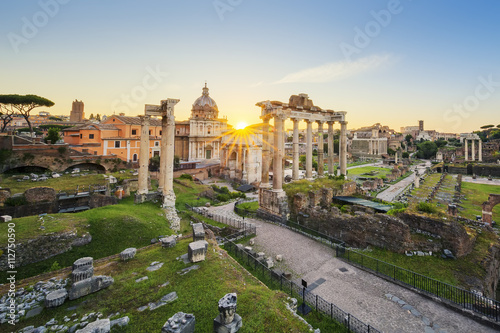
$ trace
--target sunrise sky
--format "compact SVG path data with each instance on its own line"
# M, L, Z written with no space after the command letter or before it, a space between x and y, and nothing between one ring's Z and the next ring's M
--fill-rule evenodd
M128 115L143 114L144 104L157 104L161 99L178 98L182 101L176 106L176 120L188 119L193 101L199 96L206 80L222 116L227 116L230 124L259 122L260 109L254 104L267 99L287 101L291 94L307 93L319 107L348 111L349 129L379 122L398 130L403 125L417 125L419 119L425 120L425 128L448 132L473 131L486 124L500 124L500 1L418 0L301 1L297 0L157 0L139 1L65 0L1 1L0 40L0 94L36 94L52 100L56 105L49 110L52 114L68 114L73 100L84 100L86 115L124 112Z

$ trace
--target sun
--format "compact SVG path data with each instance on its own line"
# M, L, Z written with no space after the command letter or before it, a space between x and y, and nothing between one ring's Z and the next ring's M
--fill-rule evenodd
M236 129L239 130L244 129L248 126L246 122L240 122L236 125Z

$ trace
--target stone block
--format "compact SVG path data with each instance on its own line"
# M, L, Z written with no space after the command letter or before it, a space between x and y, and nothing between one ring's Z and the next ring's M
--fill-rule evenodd
M178 296L176 292L174 291L162 297L158 302L154 303L149 303L148 306L150 311L154 310L160 307L170 303L178 299Z
M274 263L272 259L271 258L267 258L267 259L263 261L264 266L268 268L270 268L274 267Z
M264 252L260 252L256 254L256 259L259 260L260 260L260 259L265 257L265 253Z
M120 253L120 258L123 262L124 261L134 258L136 254L136 248L128 248L126 249Z
M276 261L281 262L283 260L283 256L281 255L276 255Z
M188 314L181 312L179 312L167 320L167 321L162 328L162 333L194 333L195 327L195 316L192 314Z
M127 326L130 321L130 318L127 316L126 316L113 320L110 321L110 326L111 328L115 326L120 327L122 327Z
M195 223L192 225L193 235L193 242L204 240L205 236L204 228L202 223Z
M176 244L176 240L175 236L168 236L170 237L161 238L160 240L163 248L171 248L175 246Z
M97 320L88 324L82 329L77 330L76 333L109 333L111 329L110 319L103 319L101 320Z
M250 246L254 246L255 244L255 240L253 237L251 240L250 238L249 244Z
M73 282L76 282L84 280L93 276L94 272L93 266L82 266L75 269L73 270L71 274L71 278Z
M63 304L66 299L68 295L67 291L64 289L58 289L58 290L51 292L46 296L45 301L45 305L48 309L49 308L57 307Z
M10 222L12 219L12 217L8 215L2 215L4 216L0 216L0 222Z
M208 248L208 242L204 241L197 241L189 244L188 249L188 256L189 260L193 263L203 261L205 260L206 253Z
M69 294L69 299L72 300L79 298L106 288L110 286L114 281L114 279L108 276L93 276L93 277L74 283L71 288Z
M75 270L78 268L86 266L93 266L93 258L91 257L84 257L77 260L73 263L73 265L72 269Z
M254 249L250 246L248 246L243 249L247 252L253 251L251 250Z
M242 326L242 318L236 313L237 301L237 295L234 293L229 293L219 300L218 304L219 314L214 320L214 332L219 333L234 333L238 331Z
M27 202L31 203L46 202L52 202L56 200L57 196L56 190L54 188L48 187L34 187L25 191L24 194L25 197Z

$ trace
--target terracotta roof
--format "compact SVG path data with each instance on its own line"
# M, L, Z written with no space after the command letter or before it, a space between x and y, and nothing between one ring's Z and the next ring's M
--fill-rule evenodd
M106 120L107 125L108 124L113 121L111 119L115 118L125 124L130 125L141 125L141 118L139 117L119 116L113 115ZM156 118L151 118L150 122L150 126L161 126L161 120L160 120Z
M65 129L62 131L71 131L90 130L118 130L118 128L112 124L104 124L88 123L84 123L86 124Z

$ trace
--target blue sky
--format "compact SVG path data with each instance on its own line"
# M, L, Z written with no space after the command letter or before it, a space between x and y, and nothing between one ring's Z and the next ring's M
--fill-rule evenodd
M84 100L86 115L124 112L129 115L142 114L145 104L154 104L167 97L182 99L176 108L176 120L188 119L192 104L206 81L222 115L227 116L231 124L259 122L260 111L254 103L267 99L287 101L291 94L308 93L316 105L326 108L347 111L350 129L380 122L399 130L400 126L417 124L418 119L424 119L426 128L449 132L473 131L484 124L500 124L500 1L419 0L361 1L235 0L155 0L145 1L51 0L29 1L1 1L0 41L1 93L36 94L53 100L56 104L49 110L54 114L68 114L74 99Z

